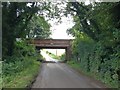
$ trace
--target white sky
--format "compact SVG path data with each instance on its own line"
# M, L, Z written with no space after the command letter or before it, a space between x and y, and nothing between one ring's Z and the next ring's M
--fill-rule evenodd
M51 28L50 28L52 31L52 35L50 36L54 39L73 39L73 37L72 36L67 34L66 31L67 29L72 28L72 27L74 24L72 20L72 17L66 18L68 17L62 17L61 21L62 19L62 23L61 23L57 25L55 24L55 20L53 21L49 21L50 25L51 23Z

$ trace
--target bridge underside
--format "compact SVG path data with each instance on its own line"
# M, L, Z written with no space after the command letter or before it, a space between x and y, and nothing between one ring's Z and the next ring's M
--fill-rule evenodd
M31 42L30 43L35 45L37 47L35 48L39 50L42 49L65 49L66 53L66 60L69 60L71 55L71 41L73 40L59 39L42 39L44 40L39 39L35 39Z
M67 62L70 58L70 52L68 47L52 47L46 46L42 47L40 46L36 46L37 51L38 50L43 49L65 49L65 59Z
M61 46L57 47L54 47L50 46L52 47L48 46L41 46L43 47L39 46L36 46L36 49L66 49L68 48L63 46L62 48Z

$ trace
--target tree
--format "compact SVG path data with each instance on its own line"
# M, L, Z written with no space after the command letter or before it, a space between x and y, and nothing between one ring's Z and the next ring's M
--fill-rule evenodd
M26 35L28 35L30 31L28 28L29 26L27 25L32 25L28 23L31 21L32 22L31 20L34 15L34 19L37 13L38 14L43 15L43 16L39 17L39 21L36 22L44 21L44 24L45 22L47 26L46 28L48 29L46 29L47 31L46 31L47 33L43 33L44 31L41 27L42 27L44 26L39 26L43 24L41 23L37 23L40 24L37 28L36 26L36 30L34 30L35 34L39 34L40 36L40 33L44 35L45 34L50 34L50 32L48 32L49 26L46 21L45 21L43 17L44 17L44 16L43 12L47 11L49 10L45 7L48 5L49 7L49 3L41 2L43 3L33 2L3 2L2 5L3 5L2 10L3 14L2 12L2 27L3 33L2 31L3 38L2 42L3 46L2 44L3 57L7 56L11 56L13 55L13 51L15 47L15 44L16 38L26 38ZM35 20L37 20L36 18ZM45 24L44 25L45 28ZM45 35L44 37L46 37Z
M118 9L120 6L120 2L110 3L111 2L103 3L102 2L96 3L92 3L88 5L83 4L85 3L73 2L69 2L68 5L67 10L69 10L70 14L73 15L75 24L71 29L67 30L69 34L71 34L75 36L75 39L73 45L73 55L79 54L78 56L81 58L80 67L86 72L92 73L92 75L97 74L98 74L99 77L98 78L102 80L104 82L114 87L118 87L118 83L120 80L120 76L118 72L120 71L120 66L117 65L120 63L119 57L120 59L120 29L119 31L120 24L119 26L120 18L120 14L118 10ZM85 35L82 39L80 34ZM103 79L104 77L104 81Z
M15 47L14 44L14 40L15 42L16 38L21 37L25 37L24 35L25 29L27 25L27 24L30 20L34 14L35 13L36 13L38 9L35 5L35 3L31 3L31 6L29 7L26 5L29 3L22 3L14 2L6 3L8 2L3 2L2 5L3 5L2 10L3 13L2 18L3 18L2 23L3 23L2 25L3 35L2 33L3 37L3 55L7 54L8 55L12 55L14 47Z
M27 30L28 32L28 38L36 38L43 39L50 38L51 31L50 30L50 24L45 20L43 16L37 15L36 15L31 18L33 19L31 19L27 29L29 30Z

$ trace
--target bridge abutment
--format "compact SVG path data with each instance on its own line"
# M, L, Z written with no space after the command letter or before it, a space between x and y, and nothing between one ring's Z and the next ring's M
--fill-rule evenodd
M71 47L67 47L65 50L66 55L65 60L67 61L71 59Z

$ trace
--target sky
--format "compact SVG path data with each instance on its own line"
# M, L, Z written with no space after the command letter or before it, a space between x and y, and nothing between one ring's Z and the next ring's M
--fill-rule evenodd
M73 37L72 36L67 34L66 30L73 27L74 24L72 20L72 16L71 18L63 17L62 18L62 23L61 23L57 25L54 24L54 21L50 21L52 27L50 28L52 31L52 35L50 36L54 39L71 39L75 38Z

